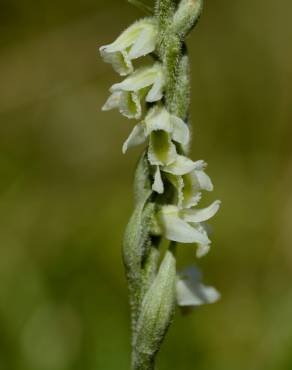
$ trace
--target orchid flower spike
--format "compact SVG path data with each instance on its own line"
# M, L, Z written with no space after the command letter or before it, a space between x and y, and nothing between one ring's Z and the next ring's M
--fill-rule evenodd
M141 118L142 112L142 101L145 97L145 101L149 103L158 101L162 98L165 81L161 63L155 63L153 66L141 68L137 70L120 83L115 84L111 87L110 91L112 94L102 108L105 111L117 108L119 109L121 114L131 119L137 119Z
M193 307L198 306L205 304L209 304L214 303L220 299L220 294L214 287L206 286L201 282L202 276L201 272L197 268L193 267L189 267L180 272L177 277L176 289L177 299L177 304L180 306L189 306Z
M203 191L213 191L213 185L210 178L205 172L206 163L202 160L194 162L187 157L190 141L190 129L186 123L190 109L190 66L187 48L185 46L185 37L197 22L201 12L203 0L154 0L151 11L152 17L142 19L129 27L111 44L101 47L100 52L105 62L110 63L121 76L126 76L124 80L110 87L110 95L102 109L106 111L116 108L127 118L139 120L124 143L122 150L124 154L129 148L145 143L146 148L142 154L136 168L134 182L135 208L126 228L123 244L123 258L129 287L133 336L132 370L142 369L149 370L155 367L155 358L164 337L172 320L176 305L192 307L215 302L220 296L216 289L205 285L201 281L201 274L197 269L191 268L177 274L176 263L176 243L197 243L196 256L201 257L209 251L211 242L205 222L215 215L221 205L218 199L206 208L197 208ZM153 61L150 65L134 70L133 59L152 53ZM130 0L134 4L144 7L144 2L139 0ZM167 251L162 243L165 238L170 242Z
M111 44L103 46L100 49L101 55L105 62L112 64L114 70L122 76L128 75L133 72L132 60L148 54L154 51L156 45L158 32L157 19L149 17L136 22L127 29Z

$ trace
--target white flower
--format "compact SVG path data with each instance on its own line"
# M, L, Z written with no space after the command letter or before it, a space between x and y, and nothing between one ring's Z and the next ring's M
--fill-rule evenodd
M220 293L213 287L208 286L204 285L201 281L202 276L200 271L193 267L191 267L186 269L179 274L178 275L176 288L177 294L177 302L179 306L199 306L205 304L210 304L215 302L220 299Z
M136 125L123 146L123 154L127 151L128 148L142 143L149 137L148 159L151 165L156 166L156 169L154 177L153 190L159 193L163 193L164 187L160 170L173 175L180 176L187 174L195 168L195 163L189 159L179 154L178 156L174 142L185 145L189 142L190 136L188 127L183 120L176 116L171 114L162 106L154 106L147 114L144 121Z
M201 190L212 191L213 189L213 185L209 176L205 172L204 170L207 165L202 159L198 161L194 162L194 169L190 172L182 176L177 176L169 175L167 176L169 180L177 190L178 206L180 208L190 208L197 205L201 198Z
M191 208L193 209L180 209L176 206L170 205L163 206L158 214L158 221L161 226L164 237L170 240L183 243L198 243L200 247L198 255L202 255L202 253L208 251L208 247L211 242L208 237L206 230L201 223L208 220L216 214L220 206L221 202L217 200L208 207L201 209Z
M178 161L178 157L175 145L172 141L182 144L186 144L189 142L190 136L188 127L183 120L176 116L169 113L164 107L157 106L151 109L145 119L145 132L148 137L149 135L149 143L148 156L149 162L153 165L170 166ZM172 172L176 170L171 168L168 170ZM194 162L187 160L189 164Z
M132 60L150 53L154 51L157 39L158 29L156 20L153 18L146 18L136 22L127 29L111 44L100 47L100 52L105 62L112 64L113 68L122 76L127 75L133 72Z
M119 109L120 113L126 117L131 119L140 117L142 113L142 109L139 97L136 93L121 91L117 91L112 93L102 108L103 111L107 111L115 108Z
M142 122L136 125L131 133L123 145L123 154L129 148L140 144L143 135L145 141L147 137L150 137L150 156L152 159L152 164L168 164L174 161L167 159L175 149L174 145L171 141L175 141L179 143L184 144L188 142L190 137L188 126L179 118L171 114L163 107L157 106L151 108Z
M163 183L161 178L161 174L160 170L167 173L167 177L171 176L179 179L183 175L190 173L195 167L195 162L184 156L176 154L175 146L174 148L175 152L168 150L167 146L155 147L150 153L151 146L149 146L148 155L149 162L153 165L157 166L155 177L155 180L153 184L152 189L160 194L164 192L164 188ZM172 154L168 157L169 159L169 164L164 164L159 161L162 158L157 156L157 153L161 153L164 147L164 153ZM156 185L156 181L160 176L162 186L158 187Z
M156 63L152 66L139 69L120 83L115 84L111 87L110 91L112 94L103 107L102 110L109 110L117 107L123 115L129 118L140 119L142 112L141 100L145 98L145 102L154 102L159 100L163 97L164 79L164 75L162 70L162 66L160 63Z
M159 106L157 105L150 110L145 119L146 132L148 135L155 131L162 130L172 135L171 136L172 140L182 144L188 144L190 137L189 129L187 125L183 120L176 116L172 114L170 114L164 106Z

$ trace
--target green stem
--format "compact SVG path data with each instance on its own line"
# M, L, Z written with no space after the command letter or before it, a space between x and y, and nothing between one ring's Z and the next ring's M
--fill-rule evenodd
M133 352L132 365L132 370L154 370L155 368L155 358L151 355L143 353L139 353Z
M159 250L158 245L154 245L150 237L150 216L153 211L149 205L151 192L150 187L150 174L146 156L142 156L136 171L135 189L136 209L126 232L124 260L128 274L132 307L133 340L132 365L132 370L155 370L155 359L173 318L175 307L176 263L175 252L177 243L171 242L158 270ZM187 121L189 109L190 95L189 62L184 42L184 38L198 20L202 6L202 0L181 0L177 7L177 0L156 0L155 11L159 26L157 55L163 66L166 79L165 92L165 106L169 112ZM172 192L166 187L163 199L173 198ZM138 230L146 230L146 235Z

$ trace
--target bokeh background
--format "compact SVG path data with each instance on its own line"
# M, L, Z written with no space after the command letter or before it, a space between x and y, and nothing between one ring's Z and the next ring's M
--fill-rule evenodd
M108 88L120 78L98 56L97 46L111 42L126 26L144 14L123 0L39 1L1 0L0 7L0 284L0 370L129 370L130 348L129 314L126 286L121 258L121 237L132 208L132 178L134 166L141 148L130 151L126 157L121 154L121 145L134 124L115 112L101 113L100 108L108 96ZM208 171L215 185L215 193L206 196L206 201L221 199L223 206L213 223L213 246L210 254L199 262L207 283L215 285L224 297L219 303L199 309L190 316L182 316L179 311L158 359L159 370L292 370L292 191L291 123L292 119L292 52L291 1L257 0L252 1L206 0L202 19L188 40L192 66L192 123L194 128L193 159L205 159L209 164ZM183 245L179 248L179 265L195 262L194 247Z

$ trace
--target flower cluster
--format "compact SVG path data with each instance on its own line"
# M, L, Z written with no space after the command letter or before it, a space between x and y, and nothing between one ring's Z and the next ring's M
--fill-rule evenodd
M159 194L164 194L166 186L173 186L174 195L172 204L162 205L156 215L157 227L159 233L169 240L182 243L197 243L197 258L205 255L209 250L211 242L206 227L205 222L215 215L219 208L220 201L216 201L206 208L197 208L202 191L213 191L213 185L205 171L206 163L202 160L194 162L184 155L190 140L190 134L188 126L181 118L169 112L166 107L163 100L166 81L162 64L156 61L152 66L138 68L135 72L132 60L155 51L157 42L158 26L155 18L149 17L135 23L122 33L112 44L101 47L100 52L105 61L112 64L113 68L122 76L128 76L121 82L113 85L110 90L111 94L103 107L103 111L118 108L122 115L130 119L140 120L145 109L144 119L137 123L123 145L123 154L131 147L147 142L147 156L152 172L152 190ZM177 298L178 304L195 306L204 303L211 303L217 300L219 296L218 292L213 288L204 286L200 281L200 275L196 272L190 270L178 276L177 287Z

